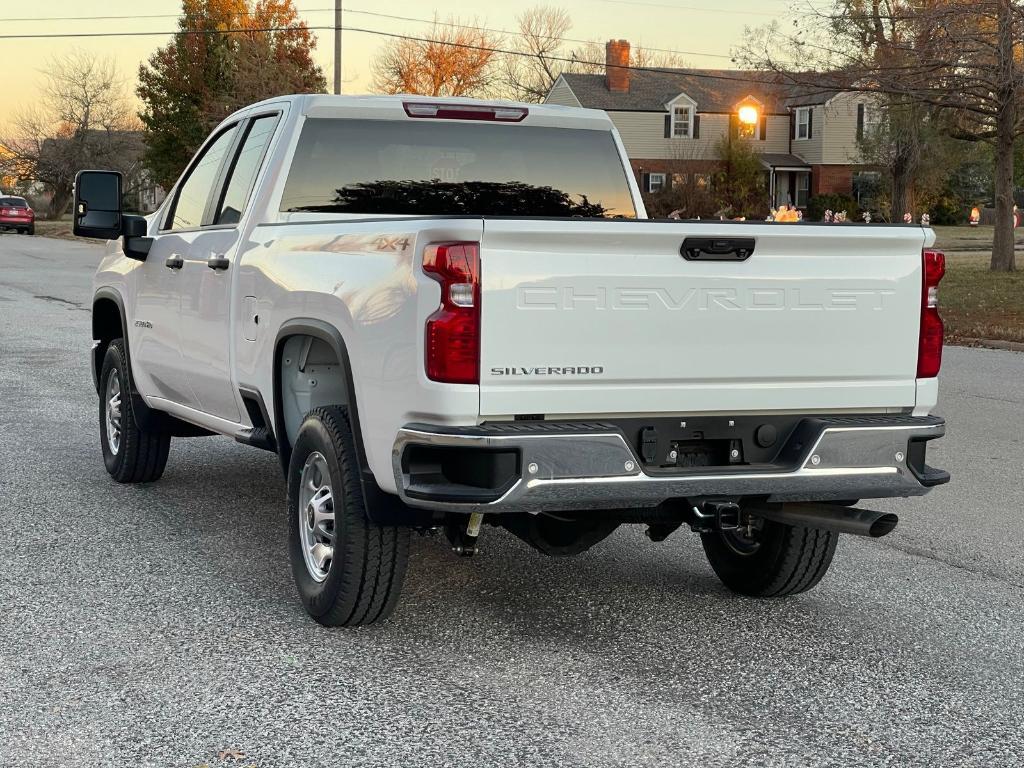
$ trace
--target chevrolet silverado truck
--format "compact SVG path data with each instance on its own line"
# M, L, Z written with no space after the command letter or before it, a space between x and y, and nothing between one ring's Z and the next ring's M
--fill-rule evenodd
M857 505L863 500L923 495L950 476L926 463L926 444L944 434L944 421L934 415L943 331L936 298L945 263L926 227L888 225L649 220L620 138L605 112L561 107L439 98L301 95L266 100L229 116L207 139L158 210L146 219L122 212L119 174L82 170L75 188L75 233L110 241L95 278L92 369L99 398L100 441L106 469L118 483L147 483L161 478L172 438L218 434L277 454L286 478L290 562L304 608L321 624L351 626L376 623L394 612L407 566L410 532L444 532L457 554L473 555L483 526L502 527L548 556L582 553L624 524L641 524L656 542L683 528L698 532L711 567L729 590L769 598L808 591L826 574L841 533L878 537L891 531L898 519Z

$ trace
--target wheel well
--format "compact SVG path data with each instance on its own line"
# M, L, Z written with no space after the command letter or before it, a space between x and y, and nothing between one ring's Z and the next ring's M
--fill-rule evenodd
M94 302L92 314L92 338L98 342L97 353L92 357L95 368L95 380L98 382L107 345L114 339L124 337L124 329L120 309L114 300L106 298L100 298Z
M335 328L315 319L297 319L285 324L276 341L274 364L274 428L279 458L286 477L291 456L291 448L305 415L314 408L335 405L346 406L354 437L360 482L368 515L377 525L427 527L432 524L432 516L427 511L410 509L395 495L382 491L369 468L363 443L358 407L355 396L351 366L344 340Z
M290 450L305 415L314 408L333 405L343 405L354 411L350 390L350 372L345 361L341 360L332 345L320 337L299 333L279 340L276 357L275 386L277 421L275 430L282 461L286 463L290 456Z

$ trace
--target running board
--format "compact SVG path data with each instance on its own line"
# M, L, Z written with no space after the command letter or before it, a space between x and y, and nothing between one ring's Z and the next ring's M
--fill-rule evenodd
M277 453L277 448L276 441L267 427L259 427L244 430L235 435L235 440L240 443L272 452Z

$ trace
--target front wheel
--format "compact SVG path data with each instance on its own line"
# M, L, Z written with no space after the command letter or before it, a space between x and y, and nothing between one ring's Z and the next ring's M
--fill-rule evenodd
M128 361L123 340L115 339L107 346L100 378L101 384L99 410L101 444L105 468L118 483L139 483L157 481L164 471L169 454L170 438L166 433L144 429L137 423L132 406L129 382Z
M758 519L755 523L735 530L717 531L702 534L702 543L710 565L723 583L735 593L756 597L782 597L807 591L814 587L826 573L832 561L838 539L837 533Z
M356 462L356 446L346 409L333 406L313 409L303 421L295 441L288 470L288 511L289 551L292 570L303 605L312 618L323 625L348 627L372 624L388 618L396 609L407 566L409 547L409 531L405 528L375 525L368 519Z

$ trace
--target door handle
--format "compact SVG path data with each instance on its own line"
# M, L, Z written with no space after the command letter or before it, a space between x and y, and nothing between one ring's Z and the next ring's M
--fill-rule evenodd
M167 258L164 265L168 268L176 270L182 268L184 263L183 258L177 254L173 254Z
M218 271L227 270L230 264L229 260L224 255L213 255L208 260L207 264L209 268Z

